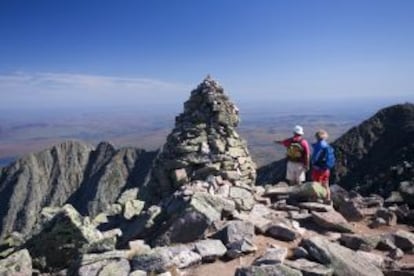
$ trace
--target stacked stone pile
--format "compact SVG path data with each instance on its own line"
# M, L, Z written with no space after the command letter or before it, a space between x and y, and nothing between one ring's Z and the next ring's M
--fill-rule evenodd
M189 100L184 103L184 112L176 117L175 127L167 139L162 151L156 160L153 172L153 179L150 185L152 195L161 199L170 195L180 187L188 183L201 184L197 181L205 182L205 187L210 193L223 195L227 198L232 193L231 188L236 186L249 189L255 182L256 174L256 167L250 156L246 142L240 137L236 131L239 121L238 109L225 94L223 88L215 81L208 77L192 91Z

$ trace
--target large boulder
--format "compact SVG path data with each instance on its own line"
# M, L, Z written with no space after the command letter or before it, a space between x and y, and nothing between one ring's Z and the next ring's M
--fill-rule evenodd
M70 266L81 254L92 251L100 251L114 249L116 240L105 238L100 231L95 228L74 209L71 205L67 204L51 219L39 228L38 232L33 235L29 239L24 245L29 251L33 259L33 266L43 271L56 271Z
M339 276L358 275L362 276L383 275L382 271L375 266L366 258L360 255L356 255L354 251L338 244L329 241L322 237L315 236L309 239L304 240L304 243L310 255L319 262L334 269L334 274Z

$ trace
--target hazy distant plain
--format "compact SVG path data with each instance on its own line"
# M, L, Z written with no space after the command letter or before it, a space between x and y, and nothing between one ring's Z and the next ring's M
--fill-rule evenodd
M176 106L175 110L155 109L151 111L142 109L120 108L93 109L87 110L53 110L31 111L16 113L2 113L0 129L0 167L8 164L14 159L31 152L35 152L66 140L75 139L95 144L101 141L111 141L116 147L131 146L151 150L155 150L162 146L168 134L174 126L174 118L180 111ZM242 137L248 141L250 151L258 165L263 165L284 157L284 149L272 142L276 139L282 139L291 135L291 129L296 124L301 124L305 129L306 137L313 142L313 133L320 128L324 128L331 134L331 142L353 126L359 123L370 114L370 110L356 112L332 110L318 111L309 111L302 109L289 111L282 108L261 108L252 106L241 111L241 123L238 130Z

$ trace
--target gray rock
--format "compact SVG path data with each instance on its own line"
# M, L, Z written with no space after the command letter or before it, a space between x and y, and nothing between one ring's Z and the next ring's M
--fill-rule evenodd
M254 225L251 223L243 221L229 221L221 231L217 234L225 245L244 239L246 239L253 240L253 239L255 235L254 229Z
M267 216L271 214L271 210L269 208L262 204L255 204L250 212L248 216L243 216L242 219L248 221L254 225L256 230L260 233L264 234L267 230L269 227L271 223L271 219L268 219Z
M273 247L275 248L267 248L264 254L253 262L253 265L257 266L264 265L271 265L280 264L284 262L287 256L288 252L287 248L277 247Z
M95 262L86 264L82 266L80 266L77 270L76 275L83 276L97 276L99 272L103 267L109 263L109 260L102 260Z
M409 251L414 249L414 234L410 232L403 230L399 230L394 233L393 234L394 239L395 243L396 246L404 251Z
M174 182L175 185L179 186L183 185L189 181L186 170L183 168L181 169L177 169L172 172L172 178Z
M304 276L329 276L333 275L334 270L331 268L320 264L315 262L310 261L306 259L298 259L294 261L285 261L285 263L284 264L290 267L300 271L302 272Z
M28 251L25 249L13 253L6 258L0 260L0 276L32 276L32 261Z
M387 224L387 223L384 219L380 217L376 217L369 225L369 227L373 228L377 228Z
M170 261L167 256L165 256L158 252L153 252L146 254L142 254L134 256L131 260L131 263L132 271L137 270L155 273L161 273L167 271L169 267L171 265Z
M282 240L285 241L292 241L300 237L301 235L297 230L287 223L282 221L275 221L270 224L270 225L267 230L266 235L267 235L276 239Z
M137 216L140 214L144 207L145 203L146 202L142 201L134 199L135 200L130 200L125 203L124 208L124 212L123 214L124 218L128 220L135 216Z
M327 229L330 230L334 230L340 232L351 233L353 232L352 225L350 225L346 219L339 213L333 210L328 211L330 212L312 212L312 217L315 223L322 227Z
M235 276L260 276L264 275L273 276L302 276L303 274L298 270L289 267L282 264L278 264L276 265L270 265L254 266L237 268L236 273L235 271Z
M377 249L387 251L393 250L397 248L394 242L394 238L392 234L386 234L380 236L380 240L377 246Z
M338 211L340 213L347 219L351 221L360 221L364 219L364 215L363 210L359 204L354 201L350 200L343 203L343 204L339 206Z
M122 193L119 197L116 202L120 204L121 205L125 205L127 201L134 200L137 198L139 190L138 188L131 188L122 192Z
M253 239L255 235L254 229L254 225L251 223L243 221L231 221L226 224L227 225L214 236L219 238L225 245L228 249L227 256L231 258L235 258L239 256L244 253L249 253L257 250L256 246L253 243Z
M397 223L397 218L396 214L388 209L384 208L379 208L375 214L376 219L377 218L381 218L384 219L387 225L391 226L395 226Z
M399 191L405 202L411 205L414 205L414 182L412 181L404 181L402 182L401 182L399 187Z
M341 244L351 249L356 250L370 251L377 247L378 243L380 242L381 238L379 235L367 235L347 234L342 234L340 240Z
M193 251L191 247L180 245L176 246L170 247L161 247L153 249L150 253L137 255L132 258L131 262L132 270L140 270L148 272L153 272L160 273L165 272L174 267L181 268L185 268L190 266L201 262L201 256Z
M373 265L371 263L368 259L358 255L352 250L335 243L329 241L321 237L312 237L312 238L304 240L304 244L311 256L319 262L325 265L331 266L334 270L334 274L339 276L358 275L365 275L369 276L374 275L383 275L382 271Z
M398 260L402 259L404 256L404 252L399 248L395 248L391 250L388 255L391 259Z
M136 270L132 272L128 275L131 276L147 276L147 272L142 270Z
M381 270L384 269L385 264L385 260L383 256L378 254L373 253L364 251L356 251L357 256L364 258L370 262L372 264Z
M49 269L62 269L70 266L80 254L87 252L90 247L97 246L98 243L103 240L103 235L90 224L84 224L82 218L79 214L72 206L67 204L56 214L54 218L41 227L39 232L34 234L24 245L29 251L33 259L33 266L42 270Z
M150 246L146 244L144 240L134 240L128 242L129 247L134 253L138 254L142 254L147 253L152 250Z
M160 229L158 234L155 240L155 244L161 246L168 245L172 243L186 243L205 238L206 231L215 221L219 221L221 219L222 213L225 210L232 212L235 208L234 202L203 192L199 192L194 194L189 202L182 204L177 210L171 212L169 221L165 224L164 229Z
M214 261L214 260L223 256L226 254L227 249L224 245L221 240L201 240L203 241L199 241L194 244L195 250L202 258L202 260L207 262Z
M123 259L116 261L112 261L105 265L100 271L98 275L99 276L128 276L130 271L130 266L129 261L125 259Z
M300 246L293 249L293 256L297 259L303 258L307 259L309 256L309 254L306 249Z
M311 211L322 212L327 212L332 210L333 208L332 206L320 203L314 202L300 202L298 206L303 209L306 209Z
M252 209L255 203L255 201L251 192L243 188L239 187L230 187L230 192L229 197L233 199L233 200L236 204L237 209L241 210L248 211Z

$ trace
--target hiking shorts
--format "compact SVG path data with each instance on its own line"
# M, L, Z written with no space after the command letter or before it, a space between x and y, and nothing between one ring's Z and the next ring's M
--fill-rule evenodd
M299 162L288 161L287 164L286 179L290 181L293 181L297 183L303 182L305 181L305 177L306 169L303 163Z
M312 181L315 181L320 183L326 186L329 185L330 171L329 169L313 169L311 175Z

